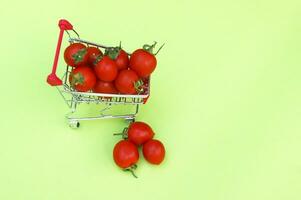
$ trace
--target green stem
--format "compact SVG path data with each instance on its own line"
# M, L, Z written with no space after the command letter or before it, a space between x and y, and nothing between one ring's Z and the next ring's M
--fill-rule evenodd
M121 46L117 46L118 47L109 47L105 49L105 55L109 56L112 60L115 60L118 56L121 50ZM121 45L121 43L119 44Z
M164 43L165 44L161 45L157 52L154 54L156 56L164 46L166 44Z
M125 169L122 170L131 172L132 175L136 178L138 178L134 171L137 169L137 165L135 164Z
M93 64L96 65L103 57L103 56L99 54L96 58Z
M155 47L157 43L158 42L154 41L154 44L151 45L147 44L143 45L143 49L147 51L152 54L153 54L153 50Z
M144 88L143 87L144 83L141 79L135 82L134 83L135 90L136 90L138 94L140 94L144 92Z
M114 136L121 135L123 139L127 139L128 137L128 128L124 128L122 133L115 133L113 134Z

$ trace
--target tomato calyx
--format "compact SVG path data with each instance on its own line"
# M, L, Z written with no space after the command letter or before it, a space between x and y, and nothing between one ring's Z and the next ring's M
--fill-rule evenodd
M121 42L120 40L119 46L113 47L109 47L105 49L105 55L109 56L112 60L116 60L119 55L121 50L123 50L121 46Z
M119 135L121 135L124 140L128 139L128 128L127 127L123 129L122 133L117 133L113 134L114 136Z
M119 47L109 47L105 49L105 55L106 55L112 59L113 60L115 60L118 56L122 48L120 47L122 46L117 46Z
M79 50L74 54L73 53L72 57L74 60L75 64L76 64L82 61L84 57L87 52L87 50L88 49L84 48Z
M134 176L132 177L138 178L134 171L136 170L138 166L135 164L133 165L132 165L129 167L122 170L124 171L128 172L126 171L132 172L130 173Z
M147 52L151 53L151 54L156 56L158 54L165 44L164 42L163 46L162 44L155 54L154 52L153 52L155 47L157 43L155 40L154 43L152 45L146 44L143 45L143 50L147 51Z
M103 57L104 56L100 54L98 55L97 55L93 64L96 65L100 60L101 62L101 60Z
M71 85L74 89L74 85L75 86L79 84L83 84L84 82L84 76L80 73L73 74L72 72L71 76L71 78L72 76Z
M134 82L134 87L138 94L140 94L144 92L144 88L143 87L144 83L140 78L138 81Z

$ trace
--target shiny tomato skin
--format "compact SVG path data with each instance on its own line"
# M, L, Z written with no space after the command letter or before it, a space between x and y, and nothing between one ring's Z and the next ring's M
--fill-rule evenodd
M95 63L96 59L98 56L102 56L103 54L100 49L99 49L95 47L88 47L87 50L88 58L88 62L92 67Z
M151 127L147 124L143 122L132 122L129 127L127 132L128 136L128 140L133 142L134 144L138 145L138 146L143 144L149 140L153 138L154 134L154 133Z
M80 66L73 69L69 77L69 79L71 86L72 87L76 90L80 92L86 92L92 89L96 83L96 77L92 69L88 66Z
M120 71L115 81L115 86L118 91L123 94L137 94L137 92L134 85L139 79L138 75L132 70L128 69L127 69Z
M158 140L152 139L148 141L143 145L142 153L143 152L144 157L149 163L153 164L158 165L164 160L165 154L165 150L164 145Z
M128 168L137 163L139 159L139 153L137 147L131 142L127 140L120 140L115 146L113 150L113 158L116 164L123 169Z
M136 72L139 76L140 77L145 78L147 77L155 70L157 63L156 57L154 55L143 49L136 49L138 50L134 51L130 57L130 68Z
M84 44L80 43L72 43L65 49L64 54L64 59L65 61L69 66L76 67L78 66L87 64L88 60L88 56L86 47ZM78 57L76 58L73 57L76 55L78 55Z
M118 91L115 87L114 83L112 82L107 82L99 80L98 80L92 90L94 91L92 92L99 93L116 94L118 93Z
M128 55L125 51L121 49L119 52L119 53L115 60L117 66L119 70L126 69L129 67L129 59Z
M103 58L96 64L94 68L96 75L100 80L110 82L115 80L118 74L118 69L114 60L113 60L107 56L103 56Z

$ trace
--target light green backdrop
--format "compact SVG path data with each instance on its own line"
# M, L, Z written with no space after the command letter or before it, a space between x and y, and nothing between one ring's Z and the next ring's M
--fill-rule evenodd
M301 96L300 92L301 60L301 14L301 0L278 1L266 0L201 1L197 0L169 1L156 0L108 1L13 1L1 0L0 18L1 26L1 66L0 169L0 200L43 200L152 199L257 200L301 200ZM61 18L70 20L83 38L113 46L121 40L126 50L131 51L145 43L155 40L166 45L158 57L158 65L152 79L152 92L150 100L142 109L138 118L151 124L158 138L164 142L167 150L166 161L160 166L151 166L141 159L137 170L138 180L116 168L112 158L112 149L118 139L111 134L120 131L126 124L121 120L84 122L78 130L69 129L64 120L64 115L68 110L55 88L51 88L44 81L51 69L58 33L57 21ZM63 69L64 64L61 58L59 68Z

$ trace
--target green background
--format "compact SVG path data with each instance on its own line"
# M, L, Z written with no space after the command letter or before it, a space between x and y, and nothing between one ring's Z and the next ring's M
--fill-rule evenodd
M99 199L194 199L217 200L301 200L301 170L301 109L300 79L301 27L301 0L274 1L270 0L226 0L200 1L196 0L168 1L155 0L109 1L13 1L1 0L0 16L1 28L1 65L0 170L0 200L68 200ZM111 135L127 126L123 120L112 120L83 122L78 130L71 130L64 121L64 116L68 109L55 89L47 85L45 80L51 69L59 30L57 24L59 18L67 18L84 39L115 46L121 40L126 50L131 51L145 43L150 43L155 40L166 45L158 57L158 65L152 79L152 92L148 103L143 106L137 119L145 121L152 125L158 139L164 142L167 152L164 164L153 167L140 158L136 179L118 169L112 159L112 148L119 139ZM59 67L61 72L65 65L61 57ZM68 44L65 37L63 48Z

